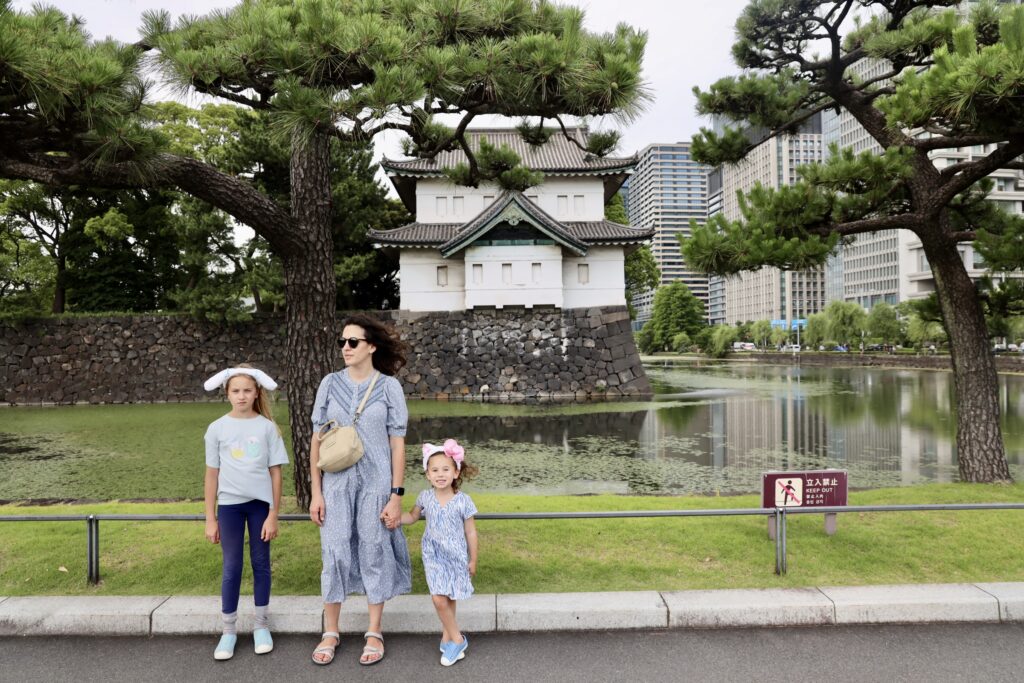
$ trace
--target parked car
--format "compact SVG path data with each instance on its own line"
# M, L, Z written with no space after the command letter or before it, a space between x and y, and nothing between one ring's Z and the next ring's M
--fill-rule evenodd
M786 352L797 352L801 351L801 346L798 344L787 344L782 347L781 351Z

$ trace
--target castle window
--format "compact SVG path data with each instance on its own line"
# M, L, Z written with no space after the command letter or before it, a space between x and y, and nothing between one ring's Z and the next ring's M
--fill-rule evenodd
M436 270L437 270L437 285L443 287L448 286L448 270L447 266L438 266Z
M589 264L578 264L578 280L579 284L588 284L590 279L589 276Z
M483 282L483 271L482 264L472 264L472 273L473 283L476 285L481 285Z
M564 216L568 214L568 199L569 199L568 195L557 195L557 212L559 216Z
M447 216L447 197L436 197L436 212L437 216Z
M574 213L575 215L579 216L584 214L585 200L584 195L573 195Z
M532 263L532 269L531 267L532 277L532 282L536 284L541 283L541 263Z
M512 284L512 263L502 263L502 284Z
M453 216L462 216L464 211L464 196L453 196Z

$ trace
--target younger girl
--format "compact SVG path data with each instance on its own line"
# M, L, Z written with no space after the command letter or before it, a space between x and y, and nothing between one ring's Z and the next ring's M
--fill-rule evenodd
M469 598L473 593L471 578L476 572L478 546L474 516L478 510L469 496L459 490L463 478L469 479L476 475L477 468L465 462L463 448L453 439L447 439L442 447L428 443L423 445L423 466L432 488L420 493L411 512L402 515L402 524L413 524L425 515L427 523L422 539L422 555L428 587L443 628L440 648L442 665L449 666L464 658L469 640L460 632L456 619L456 601Z
M282 483L281 466L288 461L282 437L272 417L267 390L274 390L278 386L265 372L248 367L240 366L227 369L208 379L204 385L208 392L223 386L232 411L211 423L205 435L206 457L205 496L206 538L212 543L222 545L223 562L222 583L223 634L215 650L214 659L225 660L232 658L237 638L236 624L243 559L243 545L246 526L249 532L250 562L253 569L255 613L254 645L256 654L268 653L274 648L268 625L268 609L271 581L269 541L277 536Z

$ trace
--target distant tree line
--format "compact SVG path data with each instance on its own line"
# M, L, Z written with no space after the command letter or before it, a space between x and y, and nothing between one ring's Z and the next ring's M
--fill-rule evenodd
M831 301L821 313L811 314L799 332L772 325L770 320L748 321L734 325L708 326L703 304L682 282L659 288L655 293L652 317L637 334L637 343L642 353L671 352L701 352L714 357L721 357L734 349L734 342L748 343L761 350L777 349L787 344L799 343L803 348L848 351L883 348L890 351L897 346L927 350L948 345L948 335L940 306L935 295L894 305L879 302L867 310L855 302ZM983 303L988 337L994 341L1004 341L1008 344L1024 344L1024 280L1010 279L997 283L986 277L977 284L979 296Z

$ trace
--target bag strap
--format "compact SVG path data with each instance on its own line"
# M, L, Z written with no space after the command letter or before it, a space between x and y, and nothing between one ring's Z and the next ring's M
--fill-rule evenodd
M317 432L317 436L319 441L323 441L327 434L331 430L327 429L333 424L337 425L335 420L331 419L326 422Z
M367 389L365 394L357 409L353 420L353 424L357 423L360 417L364 407L380 374L379 371L376 371L370 384Z

